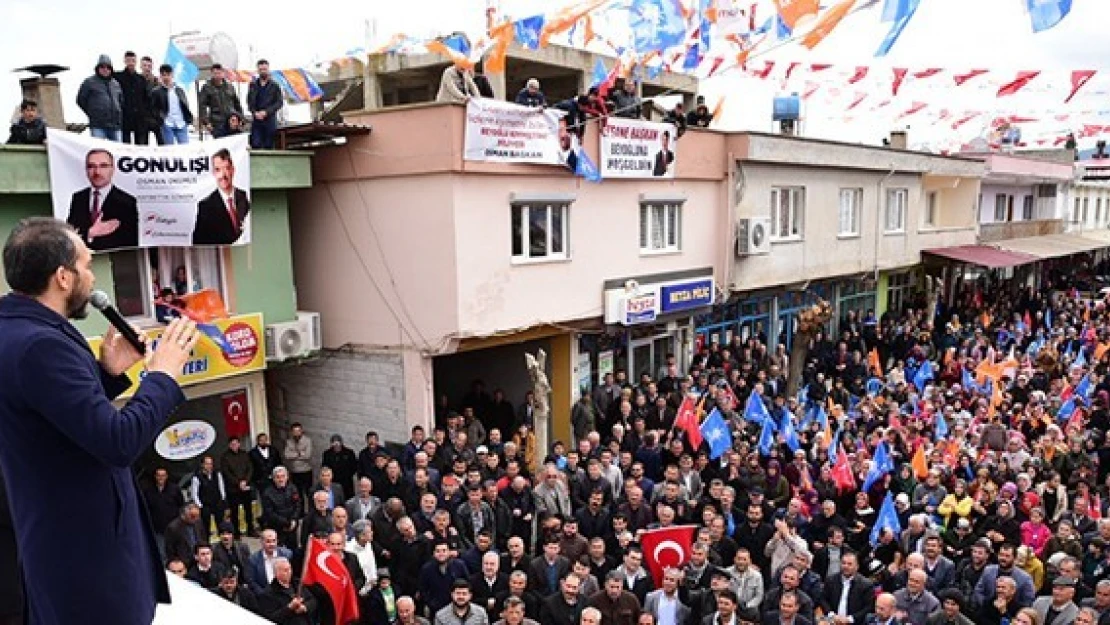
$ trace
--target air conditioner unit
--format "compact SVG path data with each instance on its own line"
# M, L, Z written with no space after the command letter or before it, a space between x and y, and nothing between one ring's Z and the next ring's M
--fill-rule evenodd
M310 353L311 330L303 321L297 321L269 324L265 329L266 356L268 361L279 362L306 356Z
M321 318L320 313L303 311L297 311L297 320L305 325L310 339L308 350L314 352L322 350L322 341Z
M771 248L769 239L770 233L770 218L766 217L741 218L737 223L736 254L739 257L755 255L764 255L770 253Z

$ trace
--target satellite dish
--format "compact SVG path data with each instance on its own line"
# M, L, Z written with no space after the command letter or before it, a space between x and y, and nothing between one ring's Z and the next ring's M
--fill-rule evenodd
M218 63L226 69L238 69L238 56L237 47L231 37L225 33L219 32L209 35L196 31L174 35L171 39L190 61L194 63L201 72L206 73L210 70L213 64Z

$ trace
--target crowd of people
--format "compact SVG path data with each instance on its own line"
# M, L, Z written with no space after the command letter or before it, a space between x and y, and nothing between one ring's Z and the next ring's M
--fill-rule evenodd
M836 340L819 333L811 342L797 393L790 392L788 353L770 349L760 331L726 345L708 344L682 372L673 361L632 381L620 370L575 404L573 437L537 454L525 403L518 411L500 393L495 401L477 383L456 413L443 404L431 435L418 425L401 447L384 446L373 431L358 454L334 436L315 472L313 442L294 424L280 454L263 434L249 453L234 442L217 467L207 458L192 483L192 504L147 497L165 544L170 569L280 623L327 623L328 600L296 585L294 577L309 537L318 536L343 560L359 590L362 623L541 623L545 625L791 625L869 623L888 625L1110 624L1110 411L1110 308L1104 300L1086 298L1064 283L1038 291L982 282L968 285L927 315L924 297L881 316L849 314L834 323ZM639 540L645 531L683 525L697 526L686 563L654 580ZM718 457L683 428L679 415L692 397L702 415L717 410L729 425L733 444ZM228 507L248 511L252 492L261 499L262 550L249 555L237 536L253 519L221 522L215 544L203 539ZM778 432L767 438L768 424L752 414L768 414Z
M188 144L190 126L215 138L249 132L251 147L258 149L273 149L276 143L278 114L284 105L284 96L279 85L270 78L269 62L260 59L256 66L257 74L248 87L245 113L237 88L227 80L223 66L216 62L209 69L209 78L198 92L198 114L194 117L185 89L175 82L175 67L163 63L155 74L153 60L148 56L138 57L133 51L124 53L124 67L117 72L109 55L99 55L93 74L82 82L75 101L88 118L90 136L117 142L149 145L151 136L158 145ZM25 99L20 105L20 118L12 124L8 142L12 144L41 145L46 141L45 123L38 115L38 103Z

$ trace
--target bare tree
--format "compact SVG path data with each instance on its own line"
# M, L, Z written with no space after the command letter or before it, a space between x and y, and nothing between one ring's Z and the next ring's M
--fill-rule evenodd
M805 366L811 343L817 333L822 330L832 317L833 311L830 303L820 298L814 305L801 311L798 315L799 326L793 337L789 366L789 375L787 385L787 393L791 396L795 396L801 384Z

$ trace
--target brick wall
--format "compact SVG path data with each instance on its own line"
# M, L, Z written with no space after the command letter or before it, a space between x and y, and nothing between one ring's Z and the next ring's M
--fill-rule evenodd
M409 436L406 424L402 357L398 353L380 351L331 351L311 360L292 366L277 367L267 372L267 380L270 426L278 445L282 445L290 423L299 421L313 442L314 464L318 466L332 434L340 434L347 446L358 452L365 446L365 433L370 430L376 430L383 442L405 442Z

